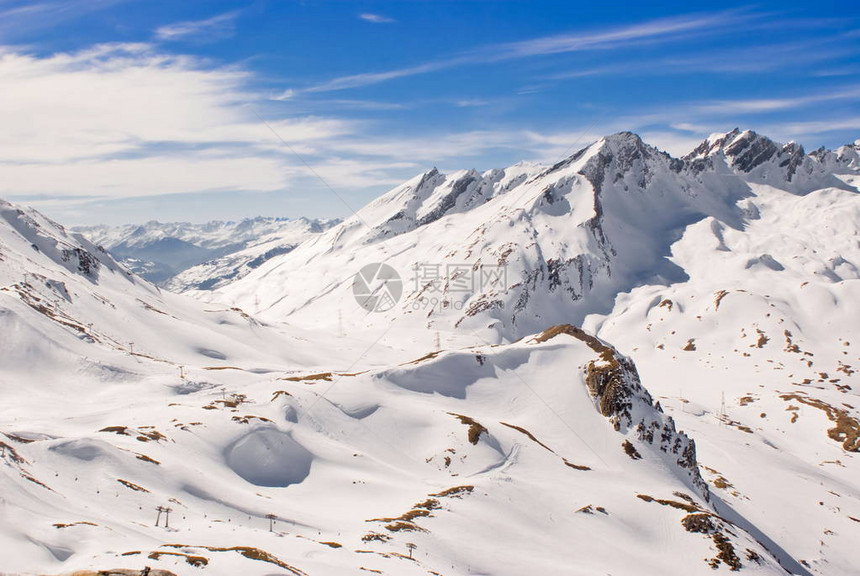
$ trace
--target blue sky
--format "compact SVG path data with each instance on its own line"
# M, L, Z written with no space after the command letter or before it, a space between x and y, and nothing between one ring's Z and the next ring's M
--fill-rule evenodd
M33 205L68 224L224 219L261 215L331 217L348 215L349 209L305 166L306 162L354 209L407 178L437 165L442 170L503 167L521 160L553 162L606 133L629 129L672 154L683 154L710 133L749 127L781 141L797 140L807 148L833 147L860 139L860 9L851 2L766 2L747 4L661 2L657 7L638 2L437 1L312 1L0 0L0 183L0 197Z

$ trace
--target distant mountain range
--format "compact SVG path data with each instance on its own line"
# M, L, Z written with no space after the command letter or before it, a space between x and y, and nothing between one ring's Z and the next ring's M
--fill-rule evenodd
M74 227L74 231L82 233L95 243L102 246L129 269L150 281L176 291L196 289L209 290L241 277L273 256L288 252L304 240L337 224L340 220L270 218L259 217L235 222L212 221L205 224L148 222L142 225L108 226L102 225Z

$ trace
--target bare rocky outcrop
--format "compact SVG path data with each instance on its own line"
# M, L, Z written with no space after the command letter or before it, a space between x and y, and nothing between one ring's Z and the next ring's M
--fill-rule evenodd
M631 359L619 353L615 348L603 341L570 324L552 326L534 338L533 342L544 342L562 334L570 336L582 341L598 354L598 358L589 362L585 367L587 389L598 411L609 419L616 431L626 435L631 432L638 442L655 448L674 464L677 470L707 502L710 498L708 487L699 472L694 441L682 432L677 430L673 418L664 414L659 404L654 402L650 394L642 385L635 365Z

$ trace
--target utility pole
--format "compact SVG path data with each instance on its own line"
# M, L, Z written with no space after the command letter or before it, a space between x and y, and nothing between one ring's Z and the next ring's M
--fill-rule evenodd
M156 509L158 513L156 522L155 526L157 527L159 526L161 514L164 512L164 507L161 506L157 506Z
M266 517L269 521L269 532L273 532L274 523L277 518L277 516L273 514L267 514Z
M168 508L164 508L165 516L165 528L169 528L169 514L172 510L171 508L167 507Z
M412 543L407 543L406 546L409 551L409 558L412 559L413 557L413 551L417 548L416 544Z

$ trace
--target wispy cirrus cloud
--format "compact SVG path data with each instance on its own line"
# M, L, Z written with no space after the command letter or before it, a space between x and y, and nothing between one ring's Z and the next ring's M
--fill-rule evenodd
M860 100L860 85L853 85L837 89L792 97L750 99L720 100L698 104L692 107L693 111L708 114L725 116L730 115L747 114L780 111L795 109L828 102Z
M603 50L621 48L635 44L672 41L690 34L717 31L726 26L758 18L756 14L749 14L736 11L723 12L697 15L691 15L657 19L636 24L588 33L568 33L497 45L483 51L486 57L501 60L592 50Z
M682 55L671 55L648 59L626 58L622 61L598 66L587 66L565 70L547 76L551 80L565 80L625 74L636 76L664 76L686 74L702 74L717 73L750 74L783 69L797 70L803 66L812 76L837 75L851 75L851 69L836 69L830 74L817 68L823 62L832 62L856 54L856 50L845 41L845 34L834 34L811 41L795 42L740 47L720 50L716 49L688 52Z
M218 40L232 37L235 33L235 20L239 15L239 11L232 11L201 20L179 22L159 27L155 32L155 38L164 41L183 41Z
M362 20L372 23L379 24L390 23L394 23L395 19L378 14L372 13L361 13L358 17Z
M740 22L758 19L759 15L736 11L724 12L657 19L641 23L593 32L575 32L536 38L518 42L495 44L449 57L410 66L385 71L355 74L340 77L300 90L292 88L287 92L293 93L300 91L312 93L342 90L372 85L396 79L430 73L470 64L486 64L542 56L575 52L618 49L644 43L669 42L694 34L715 33Z
M66 22L75 20L99 11L104 10L130 0L60 0L35 2L27 0L9 0L0 4L0 39L6 40L38 31L48 29Z

